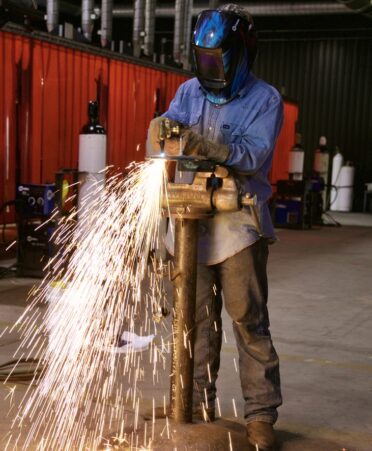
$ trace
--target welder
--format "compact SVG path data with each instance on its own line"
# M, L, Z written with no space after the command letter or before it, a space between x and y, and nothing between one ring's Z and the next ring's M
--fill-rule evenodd
M273 425L277 419L277 409L282 403L279 369L279 360L271 339L267 306L268 290L267 274L268 244L276 240L267 203L271 195L271 186L268 180L276 140L282 124L283 110L281 98L277 90L251 73L257 50L257 39L253 20L248 11L236 4L227 4L216 10L202 11L198 17L192 40L192 50L196 76L181 85L164 116L170 120L171 125L181 127L182 139L164 137L159 141L159 125L164 118L156 118L149 124L148 147L153 151L163 152L167 155L190 155L198 159L207 159L226 166L234 173L238 185L242 191L257 194L262 233L258 233L250 212L244 209L233 213L217 213L211 219L199 220L198 264L194 360L194 391L193 398L195 415L207 412L210 421L215 418L216 382L219 368L222 337L221 309L223 304L232 321L239 355L240 378L245 405L244 410L248 442L262 450L276 449ZM175 182L191 183L194 174L186 172L177 173ZM169 252L174 253L173 237L170 230L165 241Z

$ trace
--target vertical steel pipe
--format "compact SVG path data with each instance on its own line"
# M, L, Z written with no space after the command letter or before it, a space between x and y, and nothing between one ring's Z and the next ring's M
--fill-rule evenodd
M189 69L189 59L191 36L191 29L193 9L193 0L176 0L175 13L174 33L173 52L173 57L175 61L181 63L185 69Z
M173 57L176 62L181 62L182 58L184 42L183 43L184 37L185 20L186 4L186 0L176 0L175 7L175 15L174 30L173 53Z
M102 0L101 7L101 46L105 48L109 46L112 38L112 28L113 6L113 0Z
M134 8L133 23L133 33L132 40L133 50L133 54L136 58L141 56L141 52L144 28L144 19L145 17L144 12L145 4L145 0L135 0Z
M145 5L145 22L144 51L144 55L152 57L154 53L155 26L155 16L156 0L146 0Z
M58 25L59 15L59 0L48 0L46 5L47 27L48 32L52 32Z
M175 266L176 276L174 282L173 294L174 304L173 337L171 393L171 416L177 423L192 423L193 368L194 334L196 293L197 263L198 219L185 219L175 218Z
M93 12L94 0L82 0L82 17L81 22L83 34L85 38L89 41L91 41L92 37L93 25L93 21L92 16Z
M184 69L189 70L190 68L190 60L189 62L190 54L191 40L192 24L193 4L194 4L193 0L187 0L186 4L184 29L183 48L182 57L181 61Z

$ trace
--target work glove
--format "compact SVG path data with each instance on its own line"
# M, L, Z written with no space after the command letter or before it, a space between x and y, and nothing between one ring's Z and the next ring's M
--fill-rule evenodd
M210 160L220 163L224 163L228 159L230 151L228 145L216 143L205 138L201 135L190 130L186 130L183 134L183 140L184 144L183 155L194 156Z
M160 124L164 119L164 117L158 117L151 120L149 125L147 141L146 146L146 156L152 156L159 155L161 151L159 136L159 132ZM165 154L171 156L182 155L182 140L178 137L173 137L169 139L165 139L164 144L164 150L163 148ZM185 128L179 123L170 119L171 128L178 125L181 126L181 135Z

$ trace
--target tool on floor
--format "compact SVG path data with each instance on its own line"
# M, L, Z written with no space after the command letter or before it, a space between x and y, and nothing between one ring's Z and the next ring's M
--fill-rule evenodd
M118 353L123 353L125 354L138 352L142 351L147 350L150 346L155 337L154 335L142 336L138 335L133 332L128 331L124 331L121 335L119 342L117 347L113 348L113 352Z

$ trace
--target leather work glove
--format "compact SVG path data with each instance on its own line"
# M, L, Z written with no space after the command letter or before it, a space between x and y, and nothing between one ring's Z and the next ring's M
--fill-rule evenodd
M205 138L201 135L190 130L186 130L183 134L184 147L183 152L184 155L200 157L220 163L224 163L228 159L230 151L228 145L216 143Z
M161 151L159 136L160 123L166 119L163 117L159 117L152 119L149 125L147 141L146 146L146 152L147 156L159 155ZM182 141L180 137L173 137L169 139L165 139L164 143L164 147L163 152L167 155L173 156L182 154ZM180 126L182 127L180 131L182 135L184 129L181 124L178 122L169 119L171 127Z

